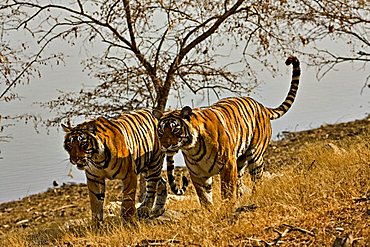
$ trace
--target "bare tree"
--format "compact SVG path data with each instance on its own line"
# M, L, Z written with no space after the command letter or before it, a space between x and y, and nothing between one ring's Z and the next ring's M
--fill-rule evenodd
M312 27L301 37L304 43L313 43L313 53L303 52L310 56L311 65L316 66L319 71L318 76L321 77L331 70L337 65L346 62L355 62L365 64L370 61L370 3L364 0L356 1L332 1L306 0L301 2L302 4L304 16L300 16L299 12L290 16L293 18L299 18L303 27L306 22ZM334 42L341 44L339 50L330 49ZM324 40L329 40L333 42L326 42L329 44L325 47L322 47L319 42Z
M0 64L6 88L1 95L0 100L9 100L17 96L9 89L18 84L29 80L30 76L39 76L39 66L55 60L61 62L63 57L61 53L52 54L48 48L51 43L61 40L73 45L81 45L84 50L92 49L90 43L101 42L106 46L101 55L93 56L85 61L85 67L102 82L93 89L83 89L79 92L66 92L56 99L43 105L56 111L58 117L47 123L51 125L78 115L93 116L141 107L153 107L164 111L171 90L198 93L211 92L217 95L223 92L242 94L249 92L258 82L253 64L260 63L268 69L275 73L275 62L284 59L287 53L300 53L310 57L310 64L315 65L324 73L339 63L353 61L365 63L369 61L369 3L365 1L245 1L241 0L229 1L173 1L151 0L131 1L127 0L57 1L48 0L24 1L7 0L0 7L0 24L2 28L2 39L6 40L5 35L15 31L28 33L37 42L31 47L36 50L25 59L20 56L31 50L28 43L22 43L20 49L13 51L8 44L2 45L0 53ZM321 46L321 42L331 40L343 40L347 43L346 50L340 49L341 54Z

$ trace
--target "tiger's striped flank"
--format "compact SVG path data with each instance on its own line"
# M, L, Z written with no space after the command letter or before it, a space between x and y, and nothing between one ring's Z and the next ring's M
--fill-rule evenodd
M100 117L96 119L82 123L74 127L62 126L65 132L64 147L69 154L71 164L76 165L78 169L85 171L90 200L93 221L98 222L103 220L103 207L105 195L105 179L121 179L123 184L121 214L124 219L129 220L134 216L136 211L135 204L137 184L137 177L139 173L143 173L146 181L146 195L144 201L138 209L138 216L145 216L149 213L156 215L163 213L167 195L166 182L161 177L161 173L165 153L161 151L159 141L156 132L156 127L157 121L149 110L137 110L130 112L121 114L119 117L111 119ZM154 200L155 204L153 209Z
M262 176L264 168L263 157L271 138L272 132L270 120L276 119L282 116L291 108L297 93L300 75L300 63L296 57L290 56L286 61L287 66L292 64L293 69L290 89L287 96L281 105L276 108L268 108L251 98L247 97L234 97L223 99L206 108L198 108L192 109L187 106L180 110L176 110L163 113L154 110L153 114L159 120L157 129L162 148L169 156L181 150L192 181L194 185L201 204L206 207L212 207L212 176L220 174L221 180L221 195L223 199L234 200L236 196L242 194L245 187L241 178L247 169L255 185Z

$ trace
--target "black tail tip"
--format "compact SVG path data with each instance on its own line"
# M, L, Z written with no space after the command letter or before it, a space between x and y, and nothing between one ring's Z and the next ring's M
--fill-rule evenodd
M297 57L290 55L292 56L289 56L285 62L286 66L287 65L293 64L293 67L298 67L300 63Z

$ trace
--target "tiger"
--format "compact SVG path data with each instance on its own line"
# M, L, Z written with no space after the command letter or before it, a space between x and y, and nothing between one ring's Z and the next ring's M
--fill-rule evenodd
M168 111L163 113L154 109L153 114L158 120L158 126L157 130L162 150L168 155L173 155L181 149L192 182L195 188L201 206L208 208L213 208L212 193L212 177L219 174L221 182L221 198L226 201L233 201L247 189L241 180L247 168L253 184L252 193L253 193L263 174L264 170L263 156L271 139L272 132L271 121L279 118L288 112L295 100L301 73L299 60L294 56L289 56L286 61L286 65L292 65L292 77L289 92L282 104L276 108L269 108L249 97L231 97L220 100L209 107L192 109L188 106L175 110Z
M64 142L64 148L69 154L69 161L80 170L84 171L86 176L93 222L97 225L103 222L103 210L105 194L106 179L122 179L123 185L121 211L121 217L126 221L132 220L135 216L144 217L161 215L165 211L164 208L167 196L167 189L166 182L161 175L165 153L161 150L159 141L156 131L157 120L149 109L142 109L123 113L118 117L109 119L104 117L99 117L93 120L87 121L73 127L62 124L62 127L65 133ZM135 203L137 184L137 178L139 173L143 173L146 183L146 188L145 197L142 203L136 211ZM154 200L155 204L153 209Z

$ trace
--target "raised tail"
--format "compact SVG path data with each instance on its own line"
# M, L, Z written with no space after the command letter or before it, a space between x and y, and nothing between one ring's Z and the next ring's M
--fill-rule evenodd
M166 155L167 167L167 175L169 184L172 192L176 195L181 195L185 194L186 190L188 186L188 180L184 175L182 178L182 187L180 190L178 187L175 180L174 171L174 161L173 156Z
M276 108L267 108L268 113L271 120L277 119L284 115L290 108L293 103L295 99L298 88L301 71L300 68L300 63L296 56L291 56L285 61L286 65L288 65L292 64L293 67L291 84L290 89L286 98L282 104Z

